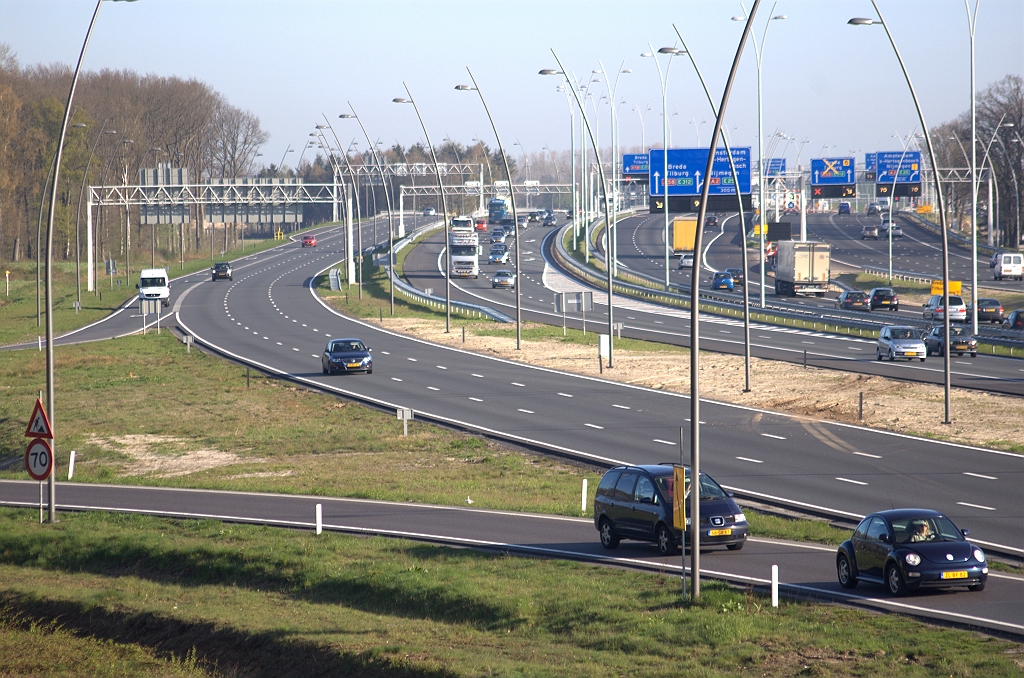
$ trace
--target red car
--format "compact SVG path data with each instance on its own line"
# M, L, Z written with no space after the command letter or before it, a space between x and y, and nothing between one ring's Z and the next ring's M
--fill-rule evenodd
M317 245L317 241L315 235L305 235L302 239L301 246L304 248L308 246L310 247L314 247Z
M475 230L485 232L487 231L487 218L477 218L475 221Z

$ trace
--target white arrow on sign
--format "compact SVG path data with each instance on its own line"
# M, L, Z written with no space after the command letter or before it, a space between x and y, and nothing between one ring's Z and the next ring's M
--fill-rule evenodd
M654 172L653 176L654 176L655 181L654 183L656 187L660 186L659 181L660 173L658 172Z

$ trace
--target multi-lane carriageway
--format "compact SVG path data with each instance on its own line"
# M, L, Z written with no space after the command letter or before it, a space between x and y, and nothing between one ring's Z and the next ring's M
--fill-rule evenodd
M234 282L211 282L206 271L175 281L168 320L212 350L273 374L382 407L413 407L418 418L449 424L511 442L591 460L601 465L619 462L657 462L678 460L679 427L687 427L685 396L510 362L406 337L336 313L317 297L310 285L314 276L342 259L342 230L330 227L319 234L320 246L310 250L291 244L236 261ZM895 504L929 506L945 512L980 542L1011 552L1024 552L1022 485L1024 461L1020 456L712 402L704 404L704 469L726 486L753 496L780 499L854 517ZM328 338L358 335L374 348L375 374L322 376L319 356ZM127 311L78 335L111 336L136 329L139 321ZM525 256L523 276L543 280L543 257ZM540 229L521 233L524 248L543 240Z

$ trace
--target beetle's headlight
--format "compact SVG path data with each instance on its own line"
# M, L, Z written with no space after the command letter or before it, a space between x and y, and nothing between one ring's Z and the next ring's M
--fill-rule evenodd
M921 558L918 554L914 553L907 553L904 558L906 563L912 566L916 566L920 564Z
M982 550L976 548L973 552L974 557L977 561L981 562L985 562L985 556Z

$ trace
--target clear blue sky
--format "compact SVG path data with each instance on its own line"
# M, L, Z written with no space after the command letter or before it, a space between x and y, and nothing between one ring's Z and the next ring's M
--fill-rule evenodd
M452 89L468 80L464 67L471 67L485 93L507 147L517 140L529 151L568 149L568 110L556 78L537 76L538 69L555 66L549 49L554 48L566 67L585 78L602 62L608 70L631 69L619 82L621 144L640 145L641 127L634 105L646 110L646 140L660 139L662 97L654 63L638 54L677 42L671 23L678 24L718 99L743 25L729 19L743 12L739 2L609 2L605 0L490 1L142 0L131 3L104 3L86 61L87 69L109 68L201 79L228 97L232 104L255 112L271 135L263 158L276 163L288 144L300 148L324 111L334 120L350 99L374 137L410 145L422 136L412 108L391 103L409 84L435 143L448 136L467 145L477 136L493 146L492 134L476 95ZM771 23L763 56L764 135L779 128L792 137L809 138L800 161L819 156L827 143L829 155L899 148L893 132L908 133L918 124L912 102L882 27L848 27L851 16L875 17L869 0L781 0L773 13L788 17ZM969 107L969 47L966 11L963 0L878 0L920 94L929 126L946 121ZM91 0L0 0L0 41L11 44L23 64L76 60L94 4ZM1024 75L1024 4L1018 0L982 0L978 18L976 60L978 91L1009 73ZM697 126L703 118L701 143L706 145L711 126L707 104L686 59L677 59L670 72L669 105L673 146L695 146ZM727 115L734 145L756 144L756 74L754 52L748 45ZM359 135L353 121L335 121L343 141ZM773 4L765 1L755 22L758 41ZM603 146L608 143L608 104L603 105L600 131ZM791 144L787 156L794 162L797 144Z

